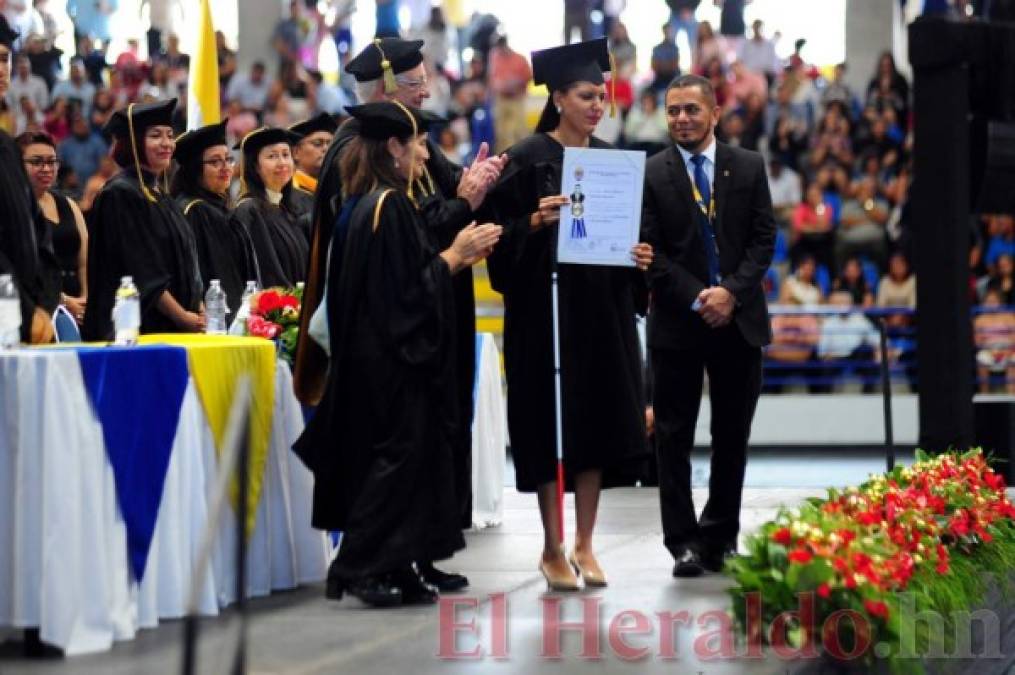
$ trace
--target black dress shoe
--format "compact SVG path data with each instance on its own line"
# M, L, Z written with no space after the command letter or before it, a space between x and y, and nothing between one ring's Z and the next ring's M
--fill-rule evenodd
M701 561L703 566L707 571L717 573L723 570L726 560L737 555L734 548L725 548L718 550L710 551L701 557Z
M469 583L468 579L464 575L447 572L437 569L432 562L419 565L420 574L425 581L436 588L442 593L447 593L461 591L468 587Z
M401 605L403 601L403 590L393 582L388 575L365 577L349 584L346 588L349 594L374 607L391 607Z
M343 596L345 588L344 582L340 579L336 577L329 577L326 581L325 598L331 600L341 600Z
M673 571L673 576L680 578L700 577L704 572L704 566L700 555L695 551L688 549L683 552L677 559Z
M439 594L437 588L424 580L415 564L391 574L391 581L401 589L403 604L434 604L439 600Z

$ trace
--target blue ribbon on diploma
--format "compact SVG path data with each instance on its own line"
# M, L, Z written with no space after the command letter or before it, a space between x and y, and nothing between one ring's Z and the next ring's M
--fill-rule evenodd
M582 239L586 238L587 234L583 218L572 218L571 237L573 239Z

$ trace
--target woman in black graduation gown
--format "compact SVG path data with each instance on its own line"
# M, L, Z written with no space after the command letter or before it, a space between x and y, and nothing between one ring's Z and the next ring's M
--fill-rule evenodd
M178 165L170 191L192 227L196 240L202 284L207 289L212 279L219 279L227 297L230 320L238 308L247 280L257 280L252 247L244 231L230 220L229 189L232 180L234 161L226 141L225 127L227 119L222 122L186 132L178 138L174 157Z
M168 194L166 177L175 147L172 124L176 99L140 105L132 104L112 116L105 130L114 140L112 155L122 170L106 183L96 198L92 209L88 266L89 296L82 333L86 340L112 340L114 330L111 313L122 276L131 275L141 295L141 333L178 332L202 332L206 325L196 247L193 232L175 201Z
M465 545L457 517L451 438L456 422L453 275L484 257L500 236L498 225L467 226L443 252L421 216L409 180L421 174L427 155L425 131L431 117L398 103L384 101L347 109L362 125L359 135L351 140L341 162L345 199L332 239L326 293L331 363L325 396L295 449L316 476L312 525L318 528L344 531L341 547L328 575L327 597L340 598L344 588L367 603L380 606L436 601L437 591L420 577L417 562L444 560Z
M611 148L592 134L604 111L605 92L602 71L610 67L604 39L533 53L535 82L546 83L552 93L535 133L507 151L510 159L491 200L498 221L505 226L504 238L488 262L493 287L504 295L505 313L504 342L508 395L508 422L518 490L538 493L545 538L540 568L553 590L573 590L579 586L572 565L588 585L605 585L606 579L593 553L592 536L601 488L633 483L647 450L636 314L646 311L647 291L640 272L625 268L562 264L559 271L559 308L562 389L563 447L566 489L576 491L577 532L574 551L565 558L558 531L551 277L560 207L570 202L560 191L564 146ZM639 269L646 269L653 253L647 244L637 244L631 254Z
M291 149L301 138L286 129L262 127L247 134L236 148L240 150L242 186L238 203L231 216L232 223L248 236L253 246L254 256L260 276L258 280L262 288L277 286L291 288L305 280L310 247L295 210L292 181L294 166Z

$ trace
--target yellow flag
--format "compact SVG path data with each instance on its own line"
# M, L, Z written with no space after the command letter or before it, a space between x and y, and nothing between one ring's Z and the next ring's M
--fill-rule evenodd
M216 45L209 0L201 0L201 13L199 24L197 45L190 63L188 90L188 114L187 129L191 130L221 121L219 75Z

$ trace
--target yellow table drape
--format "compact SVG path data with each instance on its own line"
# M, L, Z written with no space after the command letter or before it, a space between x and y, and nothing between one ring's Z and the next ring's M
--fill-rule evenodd
M252 534L256 520L256 512L262 489L273 421L276 350L274 343L261 338L195 334L152 334L141 336L139 344L165 344L184 347L187 351L190 370L211 429L217 453L221 454L227 420L239 377L245 374L250 375L252 388L252 407L250 417L250 446L248 507L246 524L248 535ZM231 484L230 495L232 506L237 509L239 498L238 480L234 479Z

